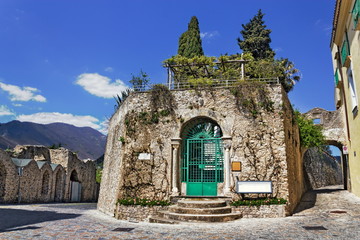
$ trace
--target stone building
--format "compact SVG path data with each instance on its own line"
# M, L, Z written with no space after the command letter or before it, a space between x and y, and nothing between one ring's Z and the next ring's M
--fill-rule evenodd
M118 198L136 197L160 200L192 196L209 197L223 196L232 199L266 197L274 197L288 199L286 210L290 215L306 189L303 176L303 165L301 156L299 134L290 103L280 84L272 83L244 82L230 88L198 88L190 90L169 90L164 86L155 85L149 92L133 92L123 103L110 120L103 172L98 205L98 209L113 216Z
M25 202L60 202L93 201L97 201L96 168L94 162L90 161L85 162L78 159L76 155L65 148L51 149L41 146L16 146L11 156L0 149L0 203Z

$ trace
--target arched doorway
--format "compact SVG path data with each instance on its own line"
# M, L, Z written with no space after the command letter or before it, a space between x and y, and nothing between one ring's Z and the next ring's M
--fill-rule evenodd
M217 185L224 181L224 169L223 165L224 159L222 143L222 134L221 129L217 123L207 118L201 118L194 121L183 131L182 138L181 177L181 181L186 184L186 195L191 196L217 196Z
M63 199L63 192L64 190L63 185L64 187L63 178L63 172L60 170L58 170L55 177L55 188L54 201L57 202L61 202Z
M311 148L307 149L303 156L304 167L305 173L307 176L308 184L311 189L315 189L328 186L338 186L342 189L347 189L347 174L346 161L345 157L342 153L341 148L337 145L330 144L320 148L316 147Z
M3 165L0 161L0 202L2 202L4 198L5 194L6 186L6 170L4 164Z
M44 196L48 195L49 191L49 188L50 176L48 171L45 171L43 174L42 180L41 195Z
M82 187L77 174L76 170L74 170L71 172L70 179L71 190L70 201L73 202L79 202L81 201L81 197Z

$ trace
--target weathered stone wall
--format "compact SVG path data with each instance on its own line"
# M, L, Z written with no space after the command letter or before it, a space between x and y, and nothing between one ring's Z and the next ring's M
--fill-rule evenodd
M304 114L306 118L314 120L316 119L320 120L318 124L322 126L323 130L323 134L328 144L337 146L338 147L342 147L342 145L346 143L345 136L345 130L342 115L342 110L341 108L335 111L328 111L321 108L314 108Z
M303 167L303 162L301 152L300 138L299 129L295 120L291 104L285 94L283 94L283 105L284 127L284 135L281 137L286 147L286 156L285 154L286 164L282 167L287 168L287 175L284 179L287 183L288 190L285 198L288 202L286 209L288 215L292 213L295 208L300 201L302 196L307 190L307 186L305 183Z
M36 162L37 161L31 161L31 162L24 167L23 166L22 176L20 176L20 188L19 192L21 196L21 202L29 203L32 202L38 202L39 200L39 189L41 189L42 183L42 178L41 171L38 166Z
M15 157L21 159L33 159L36 161L49 161L50 163L50 155L49 150L48 148L43 146L23 145L17 145L14 149L13 157Z
M133 221L148 221L149 217L152 216L156 215L157 212L162 211L166 211L168 210L168 206L141 206L139 205L133 206L117 205L115 213L115 218L120 220Z
M329 154L324 153L323 151L315 147L316 148L311 148L306 151L303 157L304 161L304 165L305 173L308 177L311 189L314 189L326 186L333 185L342 185L343 183L341 163L341 159L337 159Z
M302 165L300 155L299 137L296 124L292 121L291 106L280 85L267 85L263 84L260 91L246 84L242 89L215 89L162 92L132 93L110 120L108 139L105 155L103 175L100 192L98 207L101 211L114 215L117 199L124 197L134 197L156 199L169 199L171 194L172 158L172 152L171 139L181 139L183 130L197 118L205 118L216 122L221 128L223 135L231 138L225 143L231 145L230 153L231 161L239 161L242 165L241 172L231 172L231 188L233 200L242 197L235 193L235 183L237 179L241 181L273 181L273 197L284 198L289 200L292 209L302 195L303 187L295 185L302 181ZM150 160L138 160L139 153L148 153L152 156ZM185 191L179 180L180 191L183 195ZM222 184L219 184L218 195L222 194ZM246 197L256 197L259 195L246 195ZM251 107L257 105L256 109Z
M40 202L63 201L71 201L71 188L70 179L72 171L76 171L78 180L81 184L81 201L96 201L98 189L96 183L96 167L93 161L84 162L78 159L76 155L68 150L63 148L49 151L50 150L42 146L18 146L14 149L13 156L18 158L14 163L6 152L0 151L0 202L16 202L20 199L21 202ZM22 169L22 176L18 174L19 169ZM57 163L63 164L64 168ZM31 160L19 159L24 158Z
M242 206L232 207L232 212L235 212L242 213L242 218L274 218L285 217L286 215L286 205L262 205L260 206Z
M0 203L5 202L12 202L16 200L17 196L19 180L16 167L12 162L10 156L4 151L0 149Z

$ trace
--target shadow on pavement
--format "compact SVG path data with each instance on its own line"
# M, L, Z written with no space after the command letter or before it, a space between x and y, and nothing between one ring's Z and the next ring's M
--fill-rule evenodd
M35 226L30 226L18 228L22 226L31 225L43 222L60 220L65 219L70 219L75 218L81 216L81 214L75 214L59 213L52 211L35 211L16 209L0 209L0 232L16 231L28 229L35 229L40 228Z
M303 211L311 208L314 207L317 199L317 195L320 194L333 193L331 192L343 191L343 189L339 188L335 188L329 187L331 188L325 188L310 190L304 194L300 202L293 213L294 214L300 213Z

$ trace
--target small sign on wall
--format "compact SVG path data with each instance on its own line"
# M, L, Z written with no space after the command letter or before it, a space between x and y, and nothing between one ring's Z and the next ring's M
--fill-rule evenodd
M238 193L272 193L272 182L270 181L238 181L237 184L237 189L236 189Z
M151 160L151 154L149 153L139 153L138 159L141 160Z
M240 172L241 170L241 162L237 161L235 161L231 163L232 165L232 171L236 172Z

